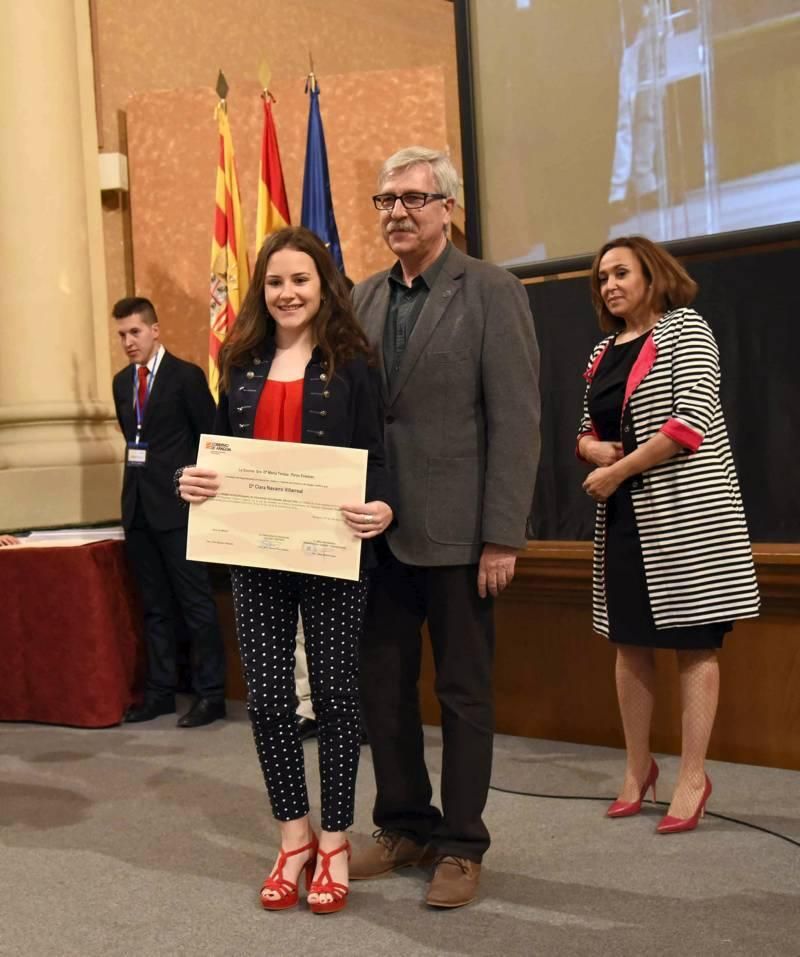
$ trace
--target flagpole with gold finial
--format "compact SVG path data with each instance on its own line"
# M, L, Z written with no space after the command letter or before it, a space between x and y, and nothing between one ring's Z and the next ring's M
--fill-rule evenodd
M316 91L317 87L317 81L314 66L312 51L309 48L309 72L306 83L306 92L312 91Z
M219 100L217 107L222 109L227 113L227 94L229 91L229 86L221 68L220 67L216 85L216 90Z
M265 101L270 100L276 102L275 98L269 88L271 80L271 71L265 58L261 62L258 73L258 77L262 90L261 96Z

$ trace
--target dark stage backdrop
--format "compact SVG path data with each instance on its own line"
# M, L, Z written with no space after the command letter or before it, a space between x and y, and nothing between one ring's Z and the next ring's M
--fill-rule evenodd
M800 252L798 248L756 251L685 263L701 288L695 306L711 326L721 350L722 403L731 439L752 540L763 542L800 542ZM533 539L584 540L593 537L594 505L580 489L587 467L576 459L574 451L585 383L582 377L591 348L602 336L591 307L588 276L526 285L542 353L542 454L528 535Z

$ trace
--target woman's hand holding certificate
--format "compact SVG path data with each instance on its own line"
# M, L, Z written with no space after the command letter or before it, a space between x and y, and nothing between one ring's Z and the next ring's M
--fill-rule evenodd
M373 501L362 505L348 505L342 506L341 510L346 523L360 539L369 539L382 534L391 523L393 518L393 511L384 501Z
M189 466L184 469L179 480L179 490L181 498L188 503L198 504L210 497L214 497L220 488L220 477L216 471L195 466Z

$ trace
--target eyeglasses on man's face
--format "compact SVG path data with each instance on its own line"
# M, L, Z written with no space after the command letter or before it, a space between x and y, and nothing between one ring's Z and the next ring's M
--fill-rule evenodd
M445 194L437 193L413 192L406 192L401 195L397 195L392 193L383 193L375 195L372 198L374 204L377 209L381 211L392 211L398 199L405 209L419 209L423 207L432 200L437 199L446 199Z

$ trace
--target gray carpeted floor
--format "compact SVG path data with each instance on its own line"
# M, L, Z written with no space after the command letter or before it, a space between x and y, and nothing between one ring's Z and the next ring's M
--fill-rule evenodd
M557 800L491 792L486 817L495 842L485 861L481 901L459 911L435 912L423 906L425 874L410 870L380 881L355 884L347 911L334 917L314 917L305 909L275 914L262 912L257 893L277 847L243 705L233 704L231 719L199 730L176 730L173 717L102 731L10 724L0 725L0 954L27 957L94 957L184 955L370 955L561 955L779 957L800 955L800 849L774 837L722 819L707 816L695 833L663 837L653 834L662 807L628 820L606 821L602 801ZM550 794L613 797L624 758L619 751L498 736L493 783L502 788ZM712 762L712 812L746 820L800 840L800 773ZM369 833L373 785L369 749L363 749L355 832ZM437 788L440 761L438 729L427 733L429 764ZM660 798L668 798L678 760L661 758ZM316 743L305 745L312 794L316 794Z

